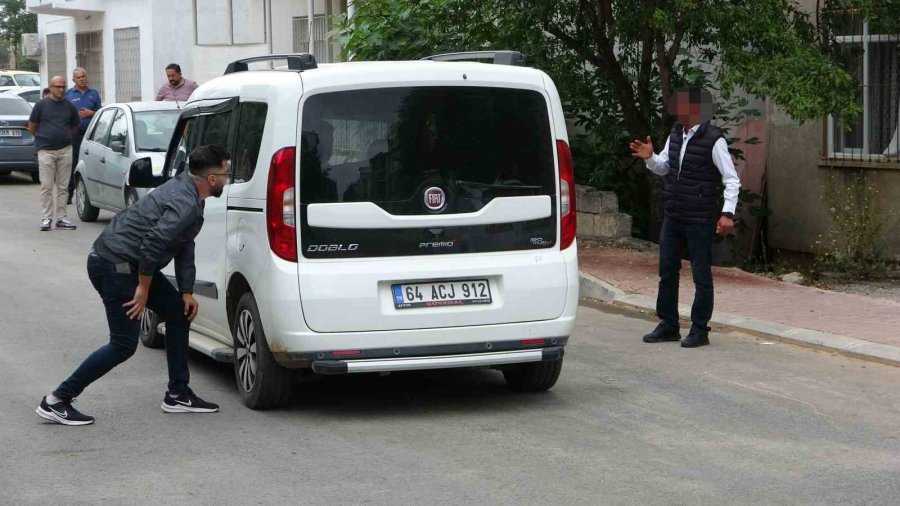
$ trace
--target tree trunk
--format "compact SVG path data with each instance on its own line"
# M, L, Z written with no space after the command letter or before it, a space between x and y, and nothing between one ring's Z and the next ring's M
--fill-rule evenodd
M10 44L9 48L10 52L10 69L18 69L18 49L17 45Z

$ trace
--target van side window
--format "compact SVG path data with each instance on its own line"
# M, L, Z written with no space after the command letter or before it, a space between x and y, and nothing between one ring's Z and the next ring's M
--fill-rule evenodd
M267 115L267 104L263 103L246 102L239 105L239 116L237 128L237 132L240 132L235 141L234 151L232 155L233 179L235 183L251 181L256 168Z
M191 117L185 120L180 132L180 139L175 154L171 159L171 165L166 167L166 173L174 177L188 168L189 154L193 149L201 145L216 144L228 150L230 146L229 139L232 110L224 113Z

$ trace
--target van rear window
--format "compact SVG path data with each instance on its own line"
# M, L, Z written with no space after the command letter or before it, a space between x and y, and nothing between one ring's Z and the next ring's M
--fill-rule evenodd
M354 90L313 95L306 100L302 112L301 168L300 192L301 204L371 201L392 214L419 214L428 212L421 205L423 189L435 184L447 190L450 212L474 212L497 196L553 195L556 186L548 108L545 96L535 91L519 89L459 86L455 87L410 87Z

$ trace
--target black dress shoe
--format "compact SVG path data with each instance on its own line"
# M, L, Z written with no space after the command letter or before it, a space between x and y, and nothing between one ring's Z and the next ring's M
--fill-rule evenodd
M694 348L710 344L708 334L710 329L708 326L705 331L696 330L692 328L686 338L680 345L684 348Z
M643 337L643 341L646 343L655 343L675 341L679 341L681 337L678 327L673 327L663 322L662 322L651 332Z

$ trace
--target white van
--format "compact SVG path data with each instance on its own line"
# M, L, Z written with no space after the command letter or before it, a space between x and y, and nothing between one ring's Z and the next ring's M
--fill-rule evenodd
M271 55L232 62L223 76L199 87L185 105L168 151L164 170L168 178L185 168L185 153L202 144L221 144L231 155L232 181L220 199L206 199L203 228L196 240L196 296L201 308L190 337L190 346L218 360L233 362L237 385L245 404L254 409L285 404L297 369L334 374L483 366L500 369L511 387L534 392L554 386L562 367L564 347L574 326L578 295L573 168L560 98L547 74L525 66L522 54L507 51L438 55L425 61L345 63L318 66L310 55ZM163 346L156 320L148 313L141 340L148 346ZM134 185L145 175L137 162L129 175ZM449 61L487 58L488 63ZM288 67L271 69L279 59ZM259 62L270 69L251 70Z

